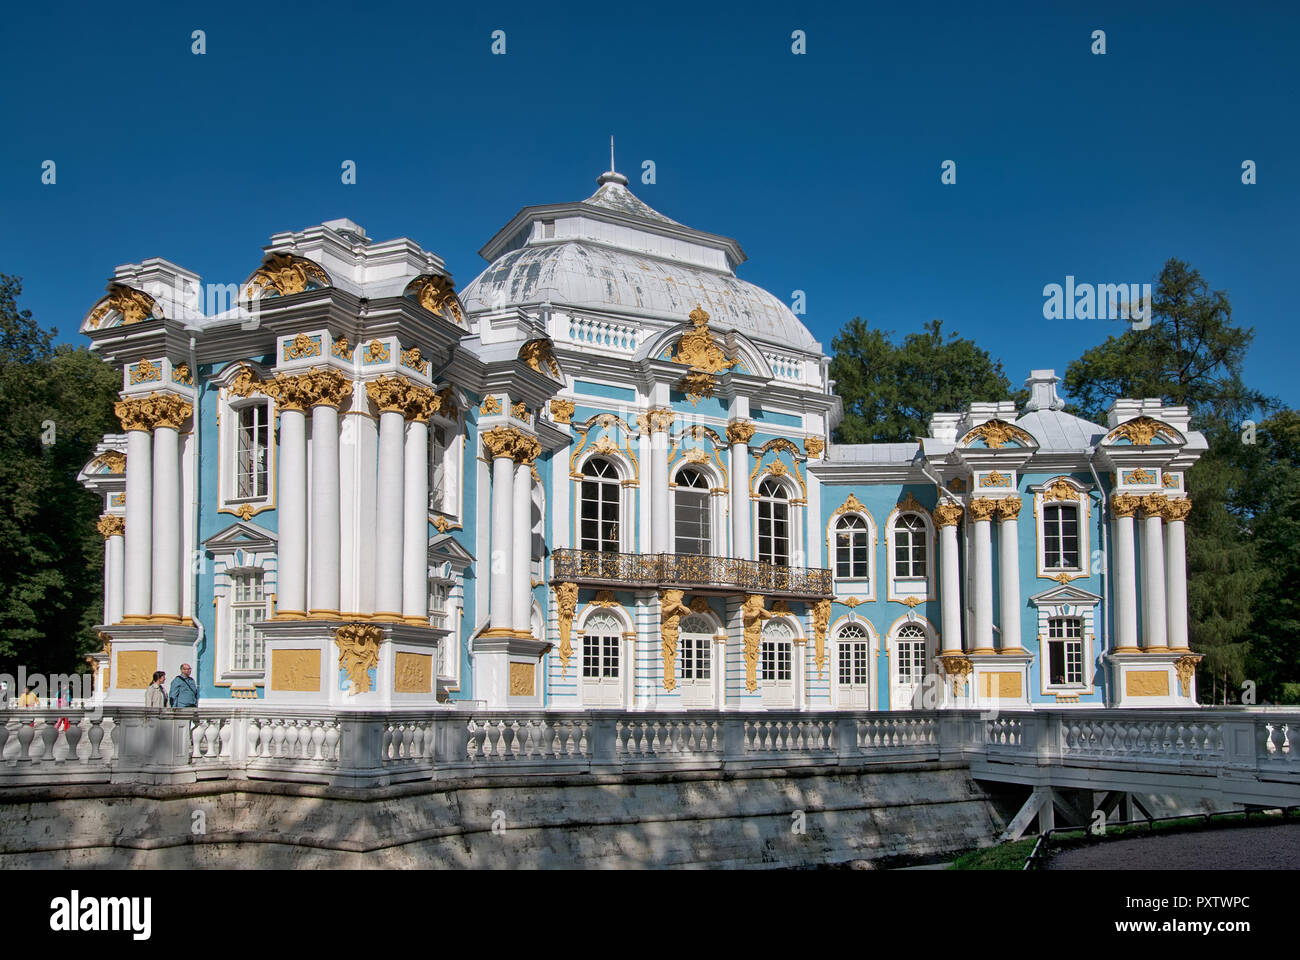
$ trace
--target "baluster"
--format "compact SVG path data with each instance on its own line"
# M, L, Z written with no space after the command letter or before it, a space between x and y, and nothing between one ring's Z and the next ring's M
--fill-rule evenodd
M191 759L201 759L203 755L204 732L203 727L203 721L199 719L191 721L191 738L192 744Z
M325 743L324 754L326 759L332 761L337 761L339 758L339 746L341 738L341 730L336 722L330 721L325 733Z
M78 732L75 753L78 761L84 764L90 762L92 747L90 740L91 722L88 716L83 715L79 722L75 725Z
M323 721L314 721L311 734L312 744L312 759L319 761L324 759L322 748L325 740L325 733L323 725Z
M480 729L472 717L468 721L466 728L469 735L466 746L467 758L472 761L477 759L479 747L479 743L478 736Z

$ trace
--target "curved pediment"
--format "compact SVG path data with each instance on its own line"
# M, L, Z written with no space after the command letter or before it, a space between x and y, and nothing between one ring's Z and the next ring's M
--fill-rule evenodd
M319 264L305 258L289 254L270 254L262 264L246 281L242 289L242 299L249 301L270 297L288 296L306 291L331 287L334 283L326 272Z
M81 332L137 323L150 319L164 319L163 311L154 298L145 292L117 283L109 283L107 294L98 301L87 314L81 325Z
M1147 416L1140 416L1121 423L1108 432L1102 441L1103 445L1122 446L1145 446L1178 445L1186 443L1186 437L1179 431L1167 423Z
M564 379L554 354L552 341L547 338L537 338L525 342L520 349L517 358L524 361L532 369L562 383Z
M1025 430L1009 422L998 419L990 419L969 430L959 441L960 446L994 449L1001 449L1006 447L1037 448L1037 441Z
M464 310L450 278L443 275L425 274L416 277L407 286L403 295L414 300L426 310L464 327Z

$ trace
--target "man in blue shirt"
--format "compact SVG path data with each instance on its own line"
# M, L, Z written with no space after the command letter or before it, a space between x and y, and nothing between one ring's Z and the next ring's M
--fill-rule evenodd
M196 681L191 678L191 665L182 663L180 670L180 674L174 678L170 690L169 698L171 706L175 708L186 708L197 707L198 699L198 689Z

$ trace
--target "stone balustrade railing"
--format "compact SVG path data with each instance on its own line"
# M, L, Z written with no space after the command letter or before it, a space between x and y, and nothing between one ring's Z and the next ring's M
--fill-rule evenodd
M1191 710L1017 712L988 716L975 711L851 712L717 712L541 711L478 712L452 709L383 713L261 707L243 704L186 710L104 707L93 713L35 710L0 711L0 786L108 782L178 783L224 779L265 779L366 787L402 782L535 774L610 773L668 769L784 769L797 766L979 762L985 772L1000 764L1086 766L1265 777L1295 784L1300 803L1300 713Z

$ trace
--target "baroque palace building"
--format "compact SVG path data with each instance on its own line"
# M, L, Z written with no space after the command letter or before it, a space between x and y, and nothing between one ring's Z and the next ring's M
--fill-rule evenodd
M1029 403L989 402L934 415L925 436L904 444L834 445L828 440L842 413L822 347L780 299L735 276L745 256L735 240L683 226L646 206L612 170L586 201L523 208L480 251L490 266L458 294L441 258L405 238L374 243L349 219L276 235L228 310L207 310L200 276L159 258L122 266L81 326L100 356L122 369L121 433L107 436L80 477L102 500L106 552L104 650L93 658L109 703L139 703L154 670L194 663L203 699L262 699L283 705L392 710L468 700L486 708L759 709L901 709L954 706L1169 706L1195 703L1195 656L1187 647L1184 473L1206 447L1185 409L1139 399L1115 401L1104 427L1064 413L1052 371L1032 371Z

